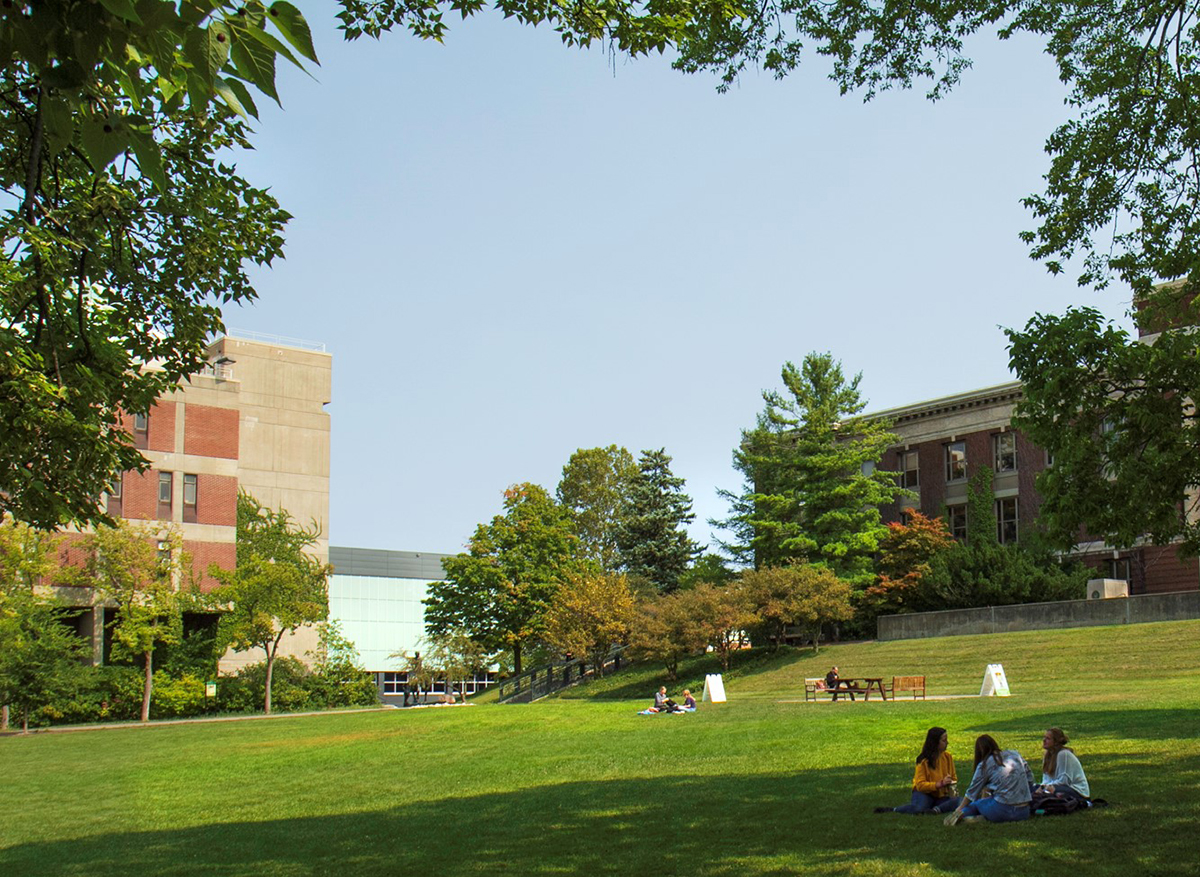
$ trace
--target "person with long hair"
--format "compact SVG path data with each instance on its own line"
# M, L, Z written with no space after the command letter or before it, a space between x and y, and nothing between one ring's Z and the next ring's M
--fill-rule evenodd
M1090 787L1079 760L1073 750L1066 745L1069 741L1067 736L1060 728L1052 727L1045 732L1042 743L1044 751L1042 766L1042 779L1039 789L1045 793L1077 798L1086 801L1090 796Z
M875 807L875 813L892 812L913 815L950 812L958 806L959 798L953 795L958 780L953 759L948 750L948 735L946 729L934 726L928 730L923 747L916 760L910 803L896 807Z
M947 825L953 825L961 820L999 822L1020 821L1031 817L1030 804L1034 782L1031 769L1020 753L1013 750L1002 750L990 735L985 734L978 737L975 744L974 771L970 785L956 808L945 820ZM985 791L990 791L990 797L983 797Z

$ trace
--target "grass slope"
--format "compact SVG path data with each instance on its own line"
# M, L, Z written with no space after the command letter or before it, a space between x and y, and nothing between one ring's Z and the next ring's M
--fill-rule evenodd
M1200 797L1200 621L835 646L814 657L805 651L749 660L725 678L731 701L687 716L637 717L658 678L646 668L574 690L571 697L525 706L400 711L0 738L0 769L7 807L0 823L0 874L134 875L428 875L597 873L719 875L1102 875L1195 875ZM947 829L936 819L871 814L873 805L907 801L912 761L928 725L945 725L964 780L974 736L984 731L1035 760L1044 727L1060 724L1072 737L1096 794L1115 802L1110 809L1004 826L970 825ZM800 681L838 663L845 675L927 674L932 694L977 693L985 663L1004 662L1013 698L808 704L796 702Z

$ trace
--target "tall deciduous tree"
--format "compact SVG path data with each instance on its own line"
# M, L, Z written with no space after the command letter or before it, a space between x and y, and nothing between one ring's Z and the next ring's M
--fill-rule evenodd
M463 629L488 649L512 651L515 672L521 673L523 650L544 633L546 614L557 591L570 574L584 570L588 566L580 557L579 541L569 512L537 484L523 483L508 488L504 495L504 514L495 516L489 524L480 524L471 538L468 551L442 561L447 579L430 585L425 603L426 632L435 637L454 629Z
M184 567L191 565L184 556L181 537L174 528L119 521L116 527L101 526L87 537L88 558L87 569L100 597L115 604L118 616L113 629L113 656L119 659L128 658L141 663L143 671L143 698L140 716L142 722L148 722L153 688L153 656L156 645L178 643L181 633L181 611L177 593Z
M611 446L576 450L563 468L557 491L557 499L573 513L582 553L609 573L619 569L622 560L616 538L623 516L626 512L631 491L638 474L638 467L631 453L623 447Z
M617 532L617 540L624 569L630 576L648 580L659 593L669 593L677 588L680 577L688 568L701 549L688 536L686 526L694 520L691 498L684 492L685 479L673 475L670 468L671 457L663 449L643 451L639 458L638 467Z
M270 714L273 670L283 637L304 627L324 621L328 615L327 578L333 569L308 553L321 534L316 522L305 528L295 522L287 511L267 508L245 491L239 493L237 515L237 563L234 571L213 567L210 573L224 585L216 596L228 605L219 623L219 638L237 650L262 649L266 661L264 712Z
M8 728L10 705L15 706L21 717L23 731L27 731L30 713L67 689L83 656L85 645L64 623L62 607L47 595L38 593L38 586L52 577L58 567L56 553L60 538L8 519L0 522L0 730Z
M734 452L734 465L745 479L742 493L721 492L731 503L732 516L716 523L732 532L735 538L723 546L739 559L757 566L784 566L802 562L823 564L859 588L873 581L873 556L885 531L878 507L907 493L897 485L894 474L874 468L886 449L897 441L886 422L859 416L866 405L858 388L861 374L847 381L839 364L829 354L808 354L799 368L788 361L781 370L785 392L764 391L765 407L754 429L743 432L742 443Z
M635 600L625 576L611 573L582 573L571 575L559 590L547 614L545 639L560 652L587 657L597 676L602 676L604 660L613 646L627 642L635 611Z
M5 4L0 19L0 185L8 196L0 224L0 422L0 511L50 530L64 523L106 521L95 500L119 472L148 465L119 426L122 412L145 412L156 397L202 367L207 343L222 327L219 304L254 299L245 264L268 264L282 252L282 228L288 216L265 190L253 188L219 152L249 144L246 118L256 112L250 89L275 100L275 58L317 60L301 13L288 3L230 0L167 2L160 0L40 0Z
M1200 425L1194 402L1200 398L1200 359L1196 355L1196 336L1192 330L1167 330L1152 344L1139 343L1091 309L1075 309L1060 317L1037 315L1020 331L1009 331L1011 365L1025 387L1014 423L1051 455L1053 463L1038 475L1037 486L1043 500L1038 519L1050 539L1061 548L1073 547L1082 529L1119 547L1129 547L1144 538L1163 545L1178 539L1183 550L1191 555L1200 552Z

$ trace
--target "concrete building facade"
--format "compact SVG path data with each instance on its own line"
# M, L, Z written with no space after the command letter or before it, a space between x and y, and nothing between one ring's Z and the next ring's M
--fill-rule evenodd
M311 551L323 564L328 558L330 421L324 406L331 401L331 356L318 344L265 336L239 337L232 335L217 339L208 349L208 367L159 399L145 415L126 415L123 425L150 464L146 471L123 473L103 500L110 515L132 521L169 524L181 533L184 551L192 557L192 574L206 592L218 586L208 571L212 564L231 570L236 563L236 519L238 491L245 489L266 506L286 509L300 524L316 523L323 535ZM80 608L78 630L92 640L95 660L102 660L107 617L112 609L99 603L89 588L60 589L66 601ZM288 642L284 651L301 657L317 645L314 631L303 631ZM60 554L63 562L77 566L84 561L78 546L83 534L68 534ZM228 655L221 665L225 671L263 659L253 651Z

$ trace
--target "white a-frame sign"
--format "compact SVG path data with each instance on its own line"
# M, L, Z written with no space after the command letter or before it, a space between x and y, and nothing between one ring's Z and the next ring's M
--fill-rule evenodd
M721 674L707 674L705 680L705 685L702 697L702 701L708 701L714 703L722 703L726 702L726 695Z
M980 697L993 696L1009 696L1010 692L1002 664L989 664L986 669L980 693Z

